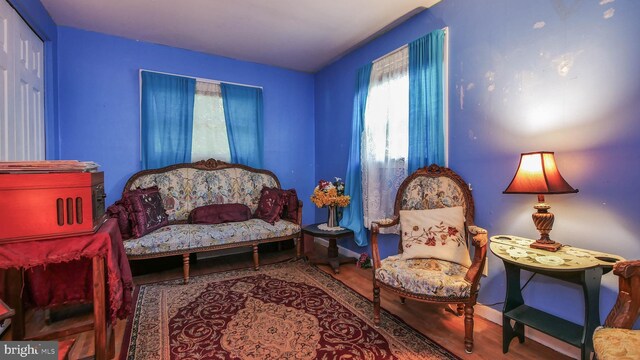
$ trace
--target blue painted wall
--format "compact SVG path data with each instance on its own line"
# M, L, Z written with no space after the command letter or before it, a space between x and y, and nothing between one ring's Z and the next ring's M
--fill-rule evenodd
M61 137L61 157L65 159L91 160L99 163L104 171L108 205L119 198L125 182L134 173L140 170L139 93L138 69L145 69L258 86L263 86L264 106L264 129L265 143L264 166L278 176L284 188L296 187L302 199L310 197L314 181L314 82L313 75L274 67L137 41L60 26L58 30L60 131ZM312 222L313 213L305 201L304 222Z
M533 237L537 235L530 218L535 197L502 194L516 167L520 151L555 150L562 174L580 193L547 197L557 218L552 237L572 245L619 254L631 259L640 257L640 209L637 205L636 184L640 183L640 124L637 120L640 113L640 45L634 37L640 32L640 24L635 18L640 12L640 2L633 0L600 1L446 0L313 75L57 26L37 0L10 1L47 42L47 157L98 161L105 172L109 204L117 199L126 179L139 168L139 135L138 72L140 68L263 86L265 99L265 165L279 176L284 187L296 187L305 203L305 224L326 219L325 209L315 211L308 198L318 178L344 177L350 140L352 101L356 68L436 28L450 27L450 165L473 185L476 202L476 222L494 234L507 233ZM582 322L582 295L579 288L539 277L524 291L528 303L575 322ZM489 254L490 277L484 279L480 302L491 303L504 299L504 274L501 262ZM601 317L610 310L617 292L617 279L611 274L604 276L601 297ZM396 244L389 243L383 250L388 255Z
M39 0L7 0L34 31L44 41L45 93L45 120L46 154L46 159L58 159L60 148L59 136L57 86L58 77L57 68L57 26Z
M600 1L446 0L414 17L388 33L351 53L317 73L315 78L316 178L344 177L350 141L352 105L356 72L359 67L435 29L448 26L450 34L450 138L449 165L473 185L476 204L476 222L493 234L514 234L535 238L537 233L530 218L536 196L502 194L514 174L521 152L540 150L555 151L560 170L569 183L581 190L578 194L547 196L556 217L552 238L567 244L621 255L630 259L640 259L640 209L637 205L637 187L640 182L640 123L637 118L640 113L640 44L636 38L640 31L640 2L632 0ZM582 291L578 287L537 276L525 291L525 299L536 307L578 323L583 321ZM482 281L480 302L488 304L503 300L505 289L503 265L494 255L489 254L489 276ZM604 277L601 295L601 314L603 321L617 295L617 278L609 273ZM359 252L370 250L348 242L342 243ZM325 210L316 210L316 221L326 219ZM389 255L395 243L384 247L384 255Z

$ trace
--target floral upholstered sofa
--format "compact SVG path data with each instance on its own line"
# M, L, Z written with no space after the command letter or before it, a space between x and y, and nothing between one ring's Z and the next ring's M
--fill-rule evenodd
M251 218L245 221L210 224L196 224L188 223L188 217L192 210L213 204L245 204L254 215L259 204L262 188L280 188L279 180L272 172L210 159L192 163L179 164L157 169L140 171L129 178L125 186L123 195L133 190L157 187L168 219L166 225L140 237L123 241L129 260L147 259L175 255L183 255L183 270L185 284L189 278L189 257L191 253L241 247L252 247L254 266L257 271L259 266L258 251L258 244L294 239L299 257L301 229L302 202L296 200L297 208L293 214L287 214L287 218L270 223L258 218Z

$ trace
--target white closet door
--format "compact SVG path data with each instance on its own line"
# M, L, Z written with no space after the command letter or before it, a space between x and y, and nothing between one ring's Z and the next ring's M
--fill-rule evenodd
M0 82L0 120L2 124L0 128L0 160L45 160L44 102L43 43L15 11L5 1L0 0L0 26L2 31L0 49Z
M15 11L10 7L6 1L0 1L0 161L6 161L11 159L15 159L15 123L13 119L14 68L13 51L12 21L10 17L15 16Z

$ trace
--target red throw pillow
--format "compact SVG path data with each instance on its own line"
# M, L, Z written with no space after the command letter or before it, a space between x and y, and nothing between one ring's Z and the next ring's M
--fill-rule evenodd
M284 205L283 196L283 190L276 188L265 187L264 186L261 191L261 196L256 210L253 217L261 219L271 224L273 224L280 219Z
M295 189L291 189L287 190L283 190L284 204L284 209L282 217L297 223L298 221L298 200L297 193Z
M149 188L130 191L126 192L123 196L127 209L129 212L132 225L132 231L133 237L137 238L162 227L168 225L168 217L164 209L162 199L159 192L158 187L154 186Z
M188 222L194 224L216 224L230 222L238 222L247 220L251 218L251 211L247 205L236 203L232 203L228 204L214 204L195 208L189 213Z
M123 240L129 239L132 235L131 223L128 211L123 200L122 199L117 201L112 205L107 208L107 213L109 217L117 219L119 229Z

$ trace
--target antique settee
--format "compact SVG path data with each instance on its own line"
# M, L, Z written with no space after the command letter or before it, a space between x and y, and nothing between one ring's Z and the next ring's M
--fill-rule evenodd
M259 218L250 218L243 221L227 222L212 224L199 224L189 223L188 218L192 210L213 204L245 204L254 215L259 204L263 188L280 189L279 179L270 171L210 159L192 163L177 164L157 169L140 171L131 176L124 187L123 196L137 189L147 189L157 187L168 219L163 226L145 235L123 241L128 260L156 258L182 254L184 282L189 282L189 255L193 253L240 247L252 247L255 270L259 269L258 244L293 239L296 243L297 254L299 257L301 232L302 204L295 196L295 206L289 206L282 218L272 223Z

